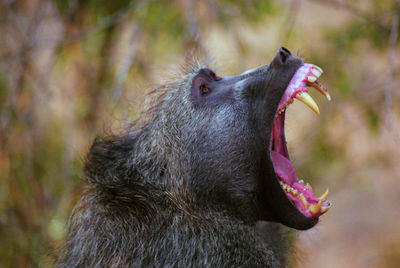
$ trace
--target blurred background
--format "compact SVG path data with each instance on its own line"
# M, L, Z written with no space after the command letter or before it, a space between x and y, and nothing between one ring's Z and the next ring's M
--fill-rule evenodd
M65 234L65 223L83 187L82 164L86 152L95 135L117 129L136 118L146 93L184 63L186 59L197 55L209 62L220 76L231 75L268 63L278 48L283 45L309 62L320 66L325 72L319 80L329 89L333 100L329 103L321 95L311 92L321 111L320 117L303 105L295 102L287 112L287 136L290 152L299 177L311 183L318 196L329 187L334 205L314 229L299 233L292 267L400 267L400 46L398 41L400 5L396 0L297 0L276 1L199 0L142 1L122 0L2 0L0 4L0 267L48 267Z

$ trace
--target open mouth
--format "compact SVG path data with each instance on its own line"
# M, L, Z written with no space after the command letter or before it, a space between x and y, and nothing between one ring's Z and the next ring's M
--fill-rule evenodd
M291 80L279 104L273 124L270 145L270 153L274 168L282 188L289 199L303 215L309 218L315 218L327 212L332 204L327 198L329 192L328 188L322 196L316 197L310 185L302 180L297 178L294 168L289 158L284 130L285 112L289 104L293 103L295 98L301 101L309 107L315 112L319 114L318 106L308 93L306 86L313 87L325 96L330 101L330 94L317 82L317 78L323 73L322 69L312 64L303 64L297 71Z

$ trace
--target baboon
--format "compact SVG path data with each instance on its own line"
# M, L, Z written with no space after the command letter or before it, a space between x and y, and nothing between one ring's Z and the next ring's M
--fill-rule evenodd
M109 137L97 138L88 152L84 169L87 185L70 218L67 239L57 261L57 267L284 267L290 244L287 234L289 227L300 230L309 229L317 223L319 216L326 212L330 206L326 193L318 199L309 185L298 179L289 158L284 132L285 109L296 97L318 113L318 107L308 94L306 86L314 87L329 98L329 93L315 80L323 73L319 67L305 63L282 46L269 64L231 77L221 77L206 66L194 64L186 68L185 73L153 92L154 104L134 123L121 134ZM259 221L264 221L263 228L256 228Z

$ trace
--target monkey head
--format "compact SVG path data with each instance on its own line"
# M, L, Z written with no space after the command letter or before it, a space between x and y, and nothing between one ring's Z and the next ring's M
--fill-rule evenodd
M279 222L290 227L303 230L310 228L316 224L319 217L329 209L332 204L327 199L328 192L317 198L309 184L297 178L296 173L290 160L286 144L284 125L286 108L295 98L303 102L318 114L318 107L308 93L306 86L313 87L330 99L329 93L316 81L323 71L318 66L304 63L300 58L293 56L287 48L281 47L276 54L270 64L230 77L221 77L207 67L199 68L190 78L190 92L188 96L190 104L190 120L182 120L180 129L185 129L179 138L186 144L189 177L188 186L199 202L209 206L224 206L244 220L267 220Z

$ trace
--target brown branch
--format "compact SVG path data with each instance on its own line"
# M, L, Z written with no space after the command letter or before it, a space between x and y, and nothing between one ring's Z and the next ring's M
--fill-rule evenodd
M3 110L0 109L1 114L0 123L0 129L5 137L12 119L12 114L14 112L19 121L24 117L14 108L17 106L18 96L23 89L26 79L27 71L30 66L30 56L31 52L35 46L31 42L38 31L45 9L43 4L38 3L30 19L29 24L26 30L22 30L17 27L17 32L22 37L21 44L16 53L12 58L12 62L16 65L16 70L13 70L14 74L8 77L8 84L9 90L6 104ZM15 21L11 21L7 23L12 23ZM33 106L31 102L29 106Z

